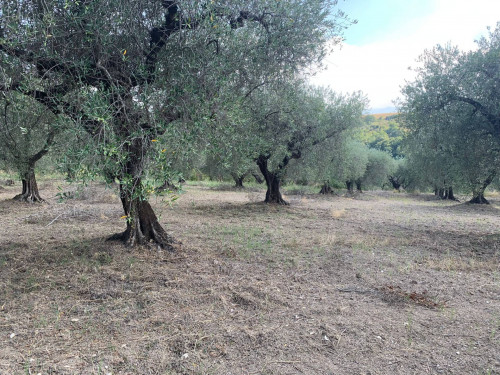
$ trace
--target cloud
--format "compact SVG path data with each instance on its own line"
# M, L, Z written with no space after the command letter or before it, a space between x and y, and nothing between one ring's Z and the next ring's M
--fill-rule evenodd
M464 50L472 49L475 45L474 40L485 34L487 26L495 27L496 21L500 21L500 0L476 0L473 5L467 0L437 0L434 13L419 20L412 19L408 24L412 27L394 31L390 36L379 42L358 46L344 44L340 50L337 46L331 55L327 57L325 63L328 69L321 72L311 80L313 84L326 85L339 92L349 92L361 90L369 97L371 109L392 106L395 99L399 96L400 86L404 84L405 80L412 80L415 73L407 68L417 66L416 60L425 50L431 48L437 44L444 44L450 42Z

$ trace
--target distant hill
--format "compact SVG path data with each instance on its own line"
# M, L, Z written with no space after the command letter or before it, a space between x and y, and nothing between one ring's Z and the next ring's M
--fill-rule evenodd
M403 157L401 148L401 144L405 131L400 125L397 120L399 113L395 112L389 112L385 113L373 114L363 116L363 125L358 129L357 138L368 146L368 147L388 152L395 158Z
M365 111L366 114L379 114L396 112L396 108L394 107L383 107L385 108L380 108L370 109Z
M390 119L395 117L400 113L396 112L390 112L388 113L367 114L362 117L372 116L376 118L377 119Z

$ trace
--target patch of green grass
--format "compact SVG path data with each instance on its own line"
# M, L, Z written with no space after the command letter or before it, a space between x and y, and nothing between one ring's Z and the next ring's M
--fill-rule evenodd
M265 235L263 230L259 228L250 228L242 226L234 226L228 227L226 226L221 228L218 234L221 238L223 251L226 248L236 247L236 253L243 258L248 258L257 253L264 254L268 254L272 253L272 239Z
M297 195L312 194L316 194L320 191L320 187L316 185L306 185L290 184L286 184L288 185L284 185L282 189L285 194Z

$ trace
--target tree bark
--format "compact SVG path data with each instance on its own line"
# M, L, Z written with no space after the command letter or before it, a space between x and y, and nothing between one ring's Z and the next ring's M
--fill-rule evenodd
M252 175L255 179L258 184L261 184L265 181L256 173L252 173Z
M491 184L495 176L495 173L491 173L486 179L480 186L473 191L473 197L469 202L469 203L478 204L489 204L489 201L484 197L484 193L487 186Z
M483 193L479 192L475 192L473 193L473 197L469 202L469 203L478 204L489 204L489 202L484 196L484 191Z
M22 179L21 177L22 183L22 193L15 196L13 199L16 200L29 203L45 202L41 197L39 193L34 170L34 165L29 167L27 172L23 174Z
M439 188L438 190L438 194L439 198L444 199L445 199L445 189L443 188Z
M356 188L356 190L360 193L362 193L362 184L360 180L356 180L355 182Z
M400 191L401 183L400 183L398 178L394 176L388 176L388 179L391 184L395 190L396 190Z
M235 187L238 188L244 188L243 183L244 178L246 177L247 173L245 173L241 175L235 174L237 173L232 173L231 175L235 183Z
M454 195L453 188L454 187L450 186L445 189L445 194L444 199L448 200L459 201Z
M331 187L328 182L325 182L322 187L319 193L319 194L323 194L325 195L329 194L333 194L333 191Z
M354 192L353 188L354 186L353 181L349 181L351 180L347 181L346 180L346 185L347 191L349 194L353 194Z
M284 205L290 204L284 200L280 191L281 178L279 172L270 172L268 169L268 162L267 158L261 156L257 160L257 164L259 168L265 179L267 188L265 202L268 203Z
M142 156L148 146L143 138L137 138L133 141L126 145L129 157L127 162L124 167L120 181L120 197L122 204L127 225L126 230L122 233L111 236L109 240L122 240L127 246L131 247L153 243L162 248L171 251L175 251L172 245L177 242L168 235L159 222L151 206L147 200L141 178L144 160ZM124 180L130 181L125 185Z
M174 251L173 244L177 243L173 238L169 236L159 222L151 206L147 200L139 196L135 191L131 191L130 188L120 184L120 197L126 218L127 228L123 233L116 234L109 238L111 240L122 240L127 246L132 247L139 245L145 245L153 243L166 250ZM140 189L142 186L140 179L136 179L134 182L135 189Z

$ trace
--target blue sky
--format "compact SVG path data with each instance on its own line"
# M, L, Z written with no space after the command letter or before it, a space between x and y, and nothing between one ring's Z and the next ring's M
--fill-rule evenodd
M475 48L474 40L485 34L487 26L494 27L500 19L500 0L414 0L339 0L338 7L347 13L351 18L359 20L357 24L351 26L344 34L345 40L342 46L336 46L333 53L326 58L325 63L328 69L320 73L311 81L316 84L329 85L334 91L347 92L361 90L369 97L371 110L394 106L393 102L399 95L401 84L414 78L414 71L407 68L419 66L416 60L426 49L430 49L437 44L444 44L450 42L464 50L469 50Z
M418 26L419 21L432 13L435 8L434 0L349 0L345 1L341 0L337 6L353 18L359 20L358 24L353 25L346 31L345 36L349 43L355 45L360 45L367 44L390 38L392 34L397 30L398 34L404 33L407 34L411 33L411 29Z

